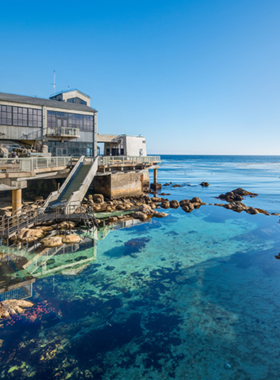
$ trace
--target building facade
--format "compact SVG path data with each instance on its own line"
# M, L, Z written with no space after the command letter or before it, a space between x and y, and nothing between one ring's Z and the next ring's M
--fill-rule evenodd
M90 107L90 97L77 90L70 90L53 95L48 99L16 95L12 94L0 93L0 144L11 143L21 143L26 145L34 146L36 141L40 141L44 145L48 145L48 151L54 156L93 156L97 155L97 111Z

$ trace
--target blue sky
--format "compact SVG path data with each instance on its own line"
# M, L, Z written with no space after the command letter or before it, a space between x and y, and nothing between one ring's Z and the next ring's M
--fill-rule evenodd
M1 2L0 21L1 44L0 53L0 91L48 98L52 92L53 70L56 70L57 91L69 88L77 88L91 96L91 105L98 110L98 127L100 133L116 133L141 134L145 136L149 153L192 154L280 154L280 29L280 0L195 0L176 0L82 1L58 1Z

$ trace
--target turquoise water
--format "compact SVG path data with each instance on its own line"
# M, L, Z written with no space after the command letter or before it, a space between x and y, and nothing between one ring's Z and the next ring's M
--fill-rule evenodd
M197 380L244 379L268 380L280 378L280 261L273 257L280 252L280 233L279 216L239 214L219 207L207 205L189 214L180 209L167 211L169 216L163 219L155 219L126 228L107 230L97 236L89 235L82 246L66 252L59 252L48 260L45 267L33 264L33 275L22 269L15 256L11 256L11 261L0 266L1 274L10 272L5 278L19 283L33 279L31 300L36 305L24 314L1 321L0 338L3 342L1 347L0 376L5 379L189 379ZM207 203L215 203L218 195L239 187L260 194L255 198L245 197L244 203L273 212L279 212L280 157L223 157L163 156L158 178L161 183L170 182L181 184L181 188L163 187L163 192L172 194L167 198L180 200L197 196ZM77 263L71 270L84 264L83 271L75 275L69 273L68 263ZM201 181L210 182L208 189L198 186ZM32 260L32 253L24 253L26 260Z

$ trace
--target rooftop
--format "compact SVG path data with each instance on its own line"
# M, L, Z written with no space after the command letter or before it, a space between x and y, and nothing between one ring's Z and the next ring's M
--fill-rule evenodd
M90 99L91 99L90 96L75 88L71 89L65 90L63 92L63 90L51 95L50 94L50 98L52 98L56 96L61 94L70 92L75 91L77 91Z
M75 103L61 102L56 100L52 100L43 98L32 97L6 93L0 93L0 100L10 102L19 103L23 103L33 105L46 106L56 108L66 109L73 110L89 112L97 111L89 106Z

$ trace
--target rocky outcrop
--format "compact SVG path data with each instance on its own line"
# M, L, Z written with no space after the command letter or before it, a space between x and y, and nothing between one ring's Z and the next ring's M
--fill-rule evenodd
M1 302L0 305L0 318L7 318L18 313L24 313L24 309L28 307L32 307L33 303L29 301L23 300L18 300L12 299L10 300L6 300Z
M242 201L244 198L242 197L250 195L250 197L254 197L258 194L249 192L241 188L238 188L234 190L225 194L221 194L218 198L224 200L225 200L228 202Z

